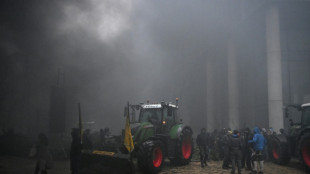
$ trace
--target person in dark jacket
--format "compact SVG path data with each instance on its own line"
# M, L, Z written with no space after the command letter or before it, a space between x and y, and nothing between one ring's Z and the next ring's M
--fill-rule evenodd
M90 129L86 129L83 134L83 149L85 150L89 150L90 152L93 148L93 144L91 140L91 131Z
M230 158L232 162L232 167L231 174L235 174L235 164L237 161L238 173L239 174L241 174L241 167L242 151L241 153L242 147L242 141L239 135L237 130L234 130L232 135L230 136L229 141Z
M228 169L229 167L229 146L228 144L229 140L229 136L230 136L225 128L223 128L221 138L220 137L221 150L223 154L223 159L222 168L224 169Z
M70 152L70 164L71 174L79 174L79 167L81 159L81 154L82 146L81 142L80 133L79 129L74 128L71 133L72 139L71 147Z
M244 140L243 149L244 150L242 154L243 156L242 167L245 167L247 171L248 170L252 170L251 163L251 147L249 143L248 145L248 141L252 139L253 137L253 136L250 129L248 128L246 128L243 132L244 139L242 140Z
M254 173L258 173L262 174L263 172L263 153L262 153L267 142L263 135L260 132L259 128L256 127L253 129L254 135L252 140L249 140L249 143L253 143L253 148L255 152L255 154L253 158L254 163L254 167L253 171Z
M200 157L201 167L207 166L207 163L206 162L208 158L208 137L206 133L206 129L202 127L201 132L197 137L196 141L198 148L199 146L200 153Z
M38 140L39 140L37 144L36 145L36 155L37 161L35 171L34 173L37 174L47 174L47 163L49 159L48 143L48 139L45 134L40 133L38 136Z

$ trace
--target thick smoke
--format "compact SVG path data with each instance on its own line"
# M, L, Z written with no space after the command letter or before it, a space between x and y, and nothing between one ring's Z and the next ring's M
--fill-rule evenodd
M176 97L180 97L180 114L184 121L194 127L195 131L206 126L207 85L206 65L208 61L213 63L215 76L215 90L214 108L217 127L227 127L227 43L231 36L236 37L238 63L240 102L240 115L244 121L240 126L259 124L259 126L267 126L267 107L265 37L264 11L267 1L236 1L232 2L223 0L195 1L173 1L111 0L103 1L99 0L27 1L22 0L10 1L1 1L0 35L1 77L0 96L1 128L14 128L27 133L47 131L48 123L50 94L52 86L60 83L66 88L66 128L77 127L78 115L77 103L81 103L84 122L94 121L90 128L97 129L109 126L113 133L119 134L124 125L123 108L128 100L132 103L170 101L174 102ZM258 120L252 120L253 116L263 116Z

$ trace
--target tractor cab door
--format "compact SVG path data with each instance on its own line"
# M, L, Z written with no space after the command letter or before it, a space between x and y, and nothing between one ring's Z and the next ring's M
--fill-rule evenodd
M285 110L286 118L290 120L287 121L289 121L288 125L289 125L288 129L288 133L290 137L291 137L294 142L295 140L295 139L299 133L301 129L301 121L302 123L301 116L302 114L300 105L288 105Z
M304 107L302 111L301 123L301 127L303 128L310 127L310 106L306 107Z
M171 107L164 107L163 110L163 123L162 123L164 131L169 131L172 126L175 125L176 109Z

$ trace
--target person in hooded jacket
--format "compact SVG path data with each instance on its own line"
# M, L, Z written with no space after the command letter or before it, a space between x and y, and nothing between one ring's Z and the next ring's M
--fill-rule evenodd
M229 144L230 158L232 162L232 167L231 174L235 174L235 164L237 161L238 173L239 174L241 174L241 167L242 151L242 141L237 130L234 130L232 135L230 136L229 140Z
M260 132L259 128L257 127L256 126L253 130L254 135L252 140L247 141L250 143L253 143L253 148L255 152L255 154L253 158L254 166L253 173L256 174L256 173L263 174L263 151L267 142L263 135Z
M197 137L196 142L199 148L200 152L200 157L201 167L207 166L207 163L206 162L208 158L208 139L209 139L206 133L206 129L202 127L201 132Z

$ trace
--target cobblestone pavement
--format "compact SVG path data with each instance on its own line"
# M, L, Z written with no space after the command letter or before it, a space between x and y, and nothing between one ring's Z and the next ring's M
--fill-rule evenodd
M198 174L202 173L207 174L229 174L231 170L225 170L221 168L221 161L210 161L207 167L201 168L199 162L191 162L190 165L177 167L169 165L169 162L165 162L163 170L160 174ZM0 157L0 174L33 174L35 166L35 160L31 159L27 159L15 157ZM300 162L293 159L288 166L282 166L274 164L270 162L265 162L265 174L303 174L307 173L303 171L303 168ZM48 171L49 174L69 174L70 172L69 161L68 160L64 161L56 161L54 168ZM243 169L241 173L251 173ZM139 170L137 168L137 173L140 174Z
M221 168L222 164L222 161L212 161L210 162L209 162L207 167L201 168L200 163L198 162L191 162L190 165L186 166L174 167L173 168L168 166L164 168L161 174L171 174L169 173L178 174L226 174L230 174L231 169L226 169L226 170ZM307 172L303 171L303 167L300 163L299 161L294 160L290 162L289 166L283 166L277 165L271 162L266 162L265 165L264 173L267 174L304 174ZM245 169L242 169L242 173L246 174L250 173L250 171L246 171Z

